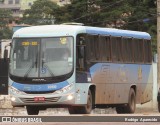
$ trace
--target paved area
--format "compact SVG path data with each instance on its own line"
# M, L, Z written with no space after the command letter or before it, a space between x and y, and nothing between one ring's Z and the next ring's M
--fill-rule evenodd
M28 116L25 108L12 108L11 103L10 105L10 101L8 97L9 96L0 97L0 116ZM135 114L129 114L126 116L152 116L160 116L160 113L158 112L157 105L155 101L152 101L142 105L139 105L138 103L137 108ZM81 122L76 123L72 122L73 123L66 122L68 123L58 122L53 122L51 123L23 123L23 125L65 125L98 125L117 125L117 123L111 122L112 123L106 122L100 122L96 123L88 122L87 123ZM49 109L42 111L41 110L38 116L71 116L72 118L73 114L72 116L69 114L67 109L61 108L57 109L49 108ZM124 116L122 115L117 115L117 114L114 108L111 108L107 109L94 109L90 115L84 115L85 116ZM141 123L143 122L138 123L132 122L119 122L118 125L155 125L159 125L160 123L157 122L153 123L149 122ZM22 125L22 123L0 123L0 125ZM82 116L84 116L83 115L79 115ZM33 115L32 117L34 117Z
M27 115L26 109L24 108L13 108L11 105L10 101L9 96L0 96L0 116L6 115L5 116L9 115L13 115L13 116L17 115L20 116ZM150 114L150 115L154 114L158 114L158 112L157 103L155 101L151 101L145 104L141 105L140 104L136 105L137 107L135 114ZM64 115L69 115L68 110L63 108L53 109L54 108L49 108L49 109L42 111L40 111L39 115L42 116L47 116ZM117 114L114 108L109 108L107 109L94 109L91 114L95 115L102 114Z

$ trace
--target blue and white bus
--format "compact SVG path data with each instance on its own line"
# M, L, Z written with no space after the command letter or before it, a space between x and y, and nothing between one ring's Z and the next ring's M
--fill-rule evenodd
M152 98L152 87L153 83L152 68L151 37L148 33L135 31L123 30L108 28L103 28L74 25L48 25L44 26L36 26L23 28L15 32L13 36L11 47L9 70L9 92L11 96L12 105L15 107L22 106L26 106L26 109L29 115L38 115L39 111L51 107L55 108L60 107L64 107L68 108L70 114L90 114L93 108L116 107L117 113L134 113L137 104L142 104L151 100Z

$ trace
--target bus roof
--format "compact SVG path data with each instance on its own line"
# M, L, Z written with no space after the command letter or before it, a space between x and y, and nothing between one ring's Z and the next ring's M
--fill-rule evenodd
M129 37L143 39L151 39L151 37L148 33L144 32L134 31L127 30L123 30L111 28L104 28L94 27L84 26L66 25L45 25L41 26L34 26L23 28L19 30L14 33L13 37L45 37L62 36L72 36L81 33L96 34L101 35L116 36L121 37L121 36L125 37Z
M127 37L142 39L151 39L151 37L148 33L144 32L137 31L125 30L110 28L103 28L91 27L87 27L86 30L87 33L92 34L99 34L104 35L115 36L122 37L120 36Z

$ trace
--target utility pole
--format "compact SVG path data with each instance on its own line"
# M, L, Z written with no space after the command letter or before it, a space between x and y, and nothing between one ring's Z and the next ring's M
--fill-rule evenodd
M159 88L160 86L160 0L157 0L157 48L158 58L157 71L158 71L157 74L157 83Z
M158 56L157 71L157 86L159 87L158 96L157 94L158 104L158 108L160 113L160 0L157 0L157 50Z

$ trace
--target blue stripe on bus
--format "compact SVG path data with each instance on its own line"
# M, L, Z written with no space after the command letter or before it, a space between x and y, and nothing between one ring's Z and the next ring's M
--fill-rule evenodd
M119 80L121 79L121 77L126 77L128 80L125 82L129 81L127 82L137 83L139 81L138 78L139 73L138 69L141 67L142 72L141 76L142 75L141 83L145 83L148 82L149 78L149 75L151 71L152 67L152 65L138 64L121 64L105 63L96 63L98 64L94 64L91 68L90 66L90 72L92 80L96 79L95 78L99 77L99 75L105 75L109 81L107 82L111 82L116 81L117 83L121 83L123 81ZM125 76L124 75L125 72ZM95 81L91 81L93 82ZM108 75L110 76L107 76Z
M144 39L149 39L150 41L151 37L148 33L144 32L133 31L127 30L121 30L109 28L101 28L91 27L87 27L86 29L86 33L93 34L107 35L110 36L110 35L113 36L122 37L120 36L127 37L135 38Z
M13 82L12 86L21 91L30 92L42 91L41 92L47 91L45 92L50 91L58 90L68 85L69 85L67 81L63 81L63 82L56 83L44 84L35 84L37 85L33 84L23 84L15 82Z

